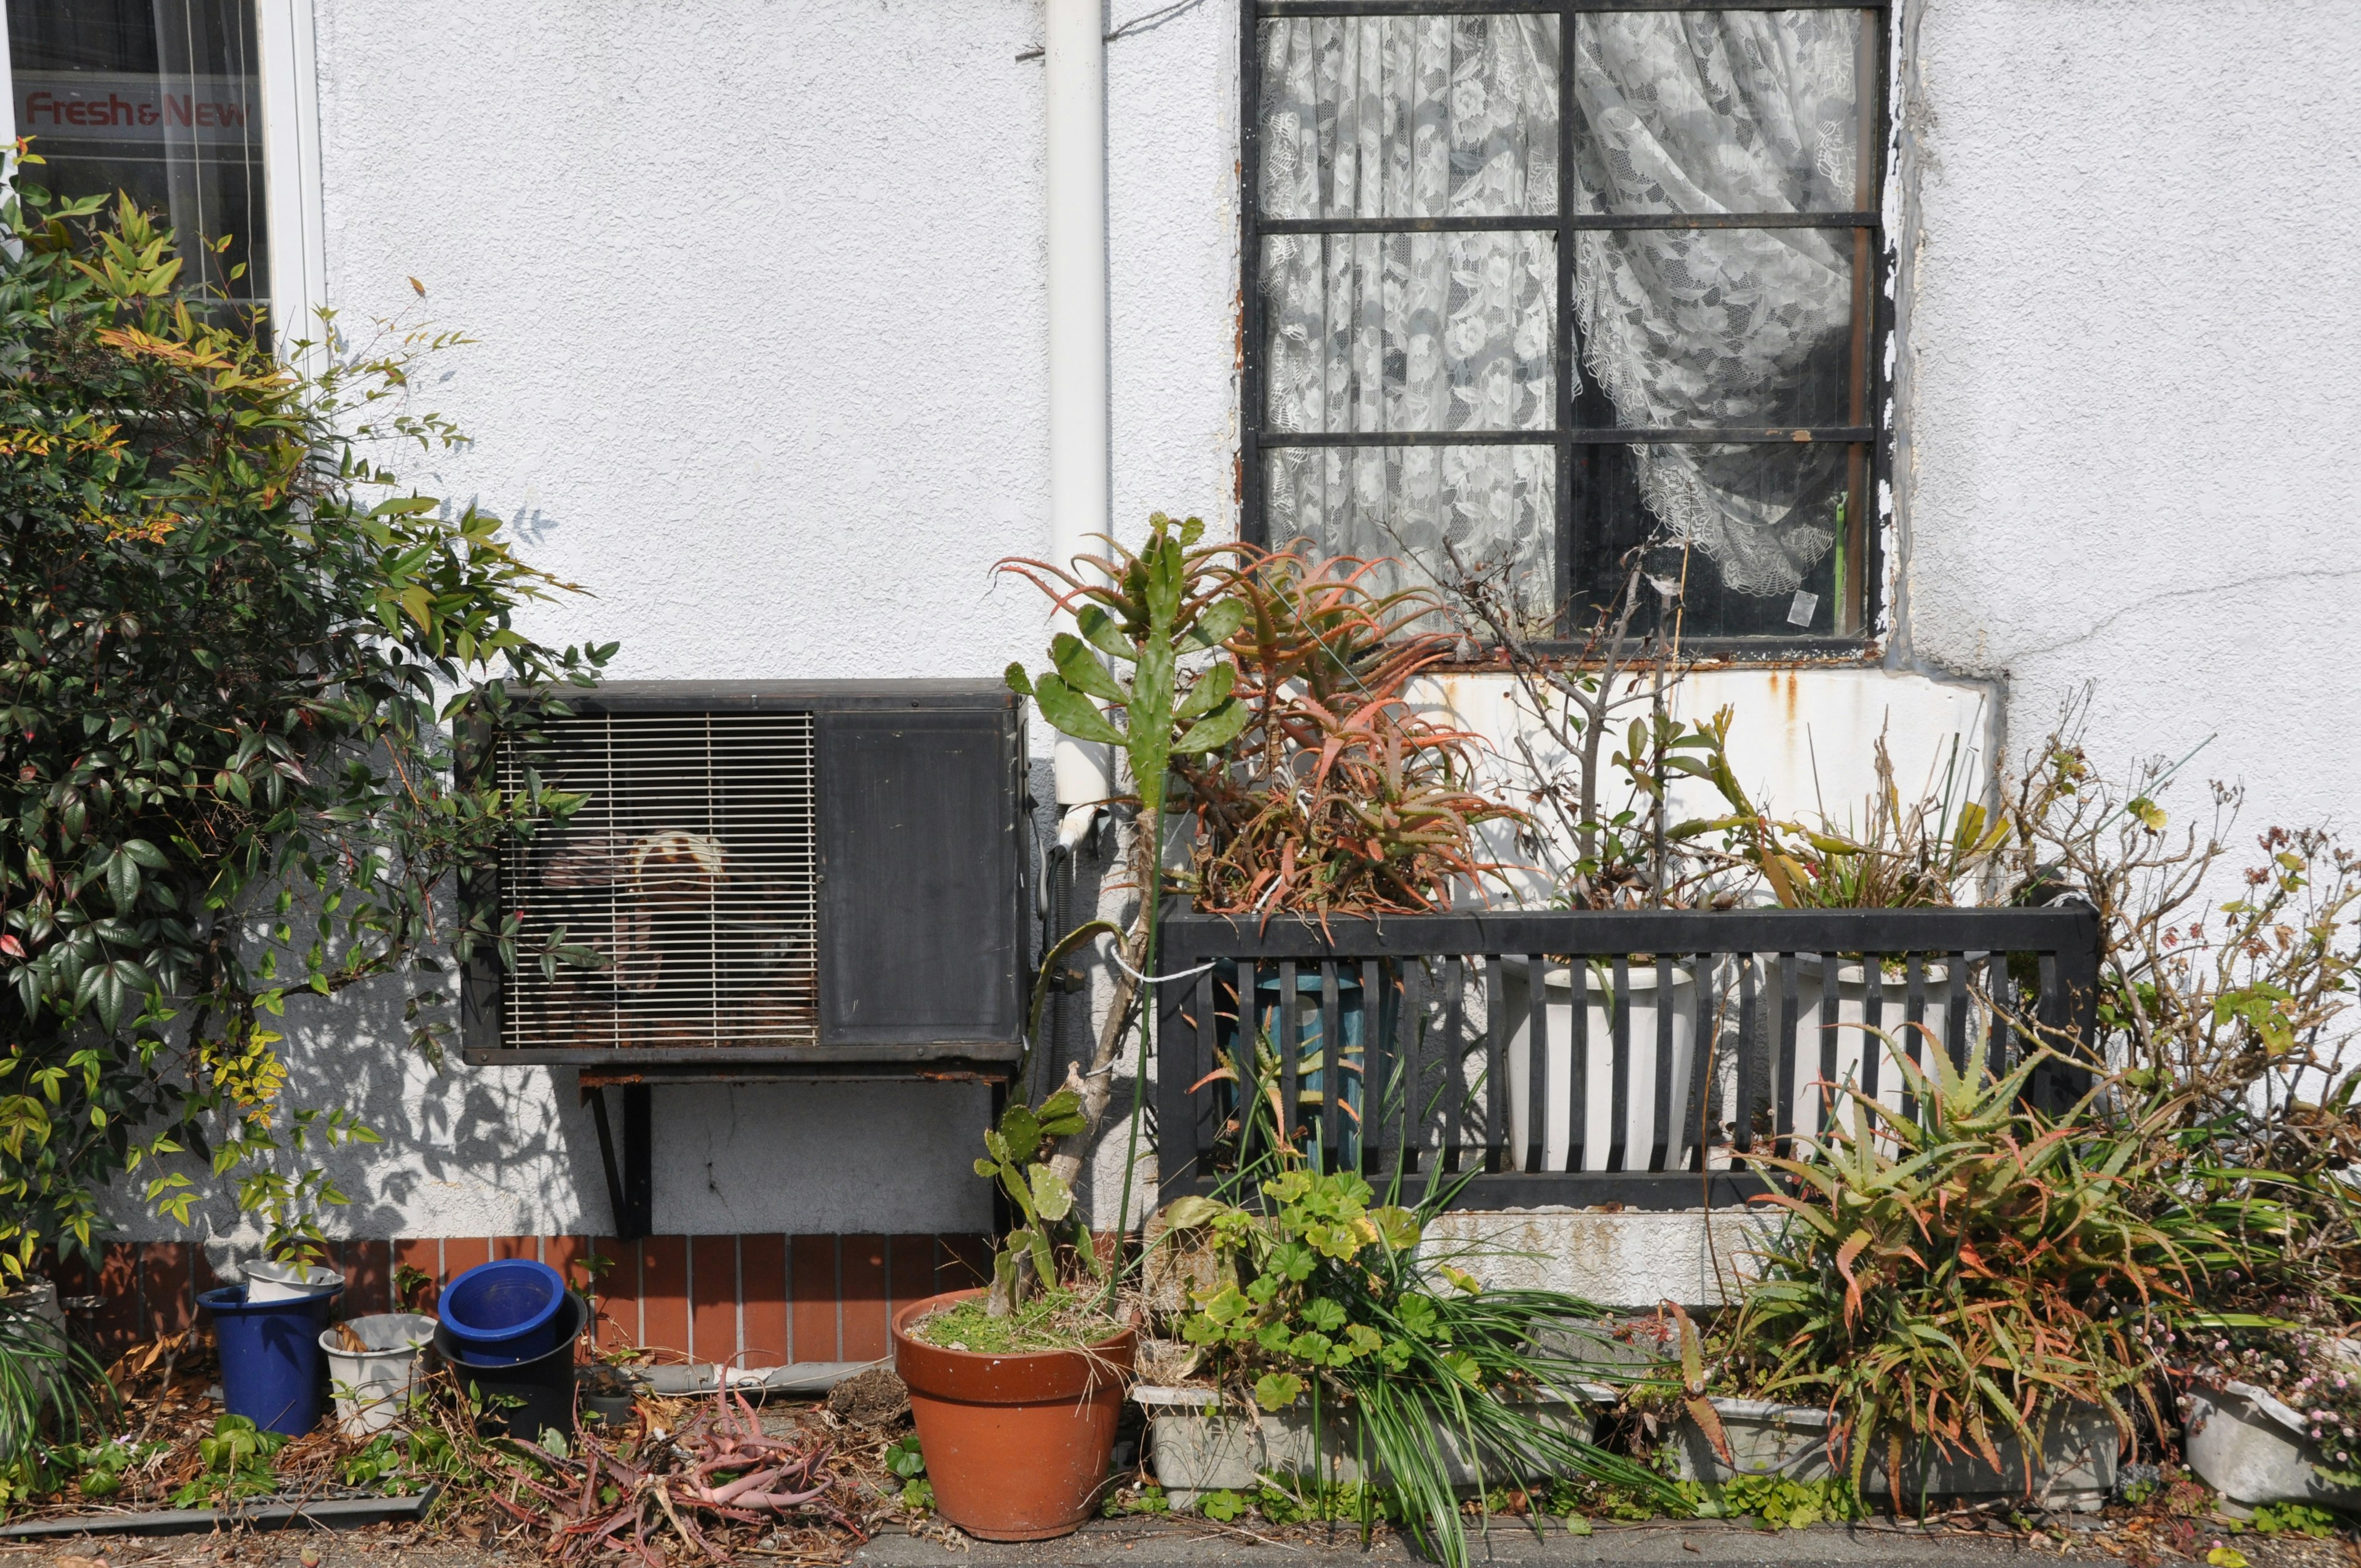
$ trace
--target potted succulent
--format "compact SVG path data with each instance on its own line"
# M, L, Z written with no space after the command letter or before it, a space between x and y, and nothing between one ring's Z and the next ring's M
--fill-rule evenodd
M1093 1275L1061 1278L1054 1239L1074 1212L1073 1193L1046 1161L1056 1140L1082 1131L1085 1124L1078 1097L1062 1089L1036 1108L1012 1103L986 1136L988 1155L976 1168L1002 1187L1023 1222L1004 1238L995 1258L994 1288L949 1292L912 1303L896 1313L892 1325L896 1371L906 1386L937 1510L947 1521L987 1541L1034 1541L1070 1533L1094 1513L1109 1466L1117 1417L1136 1349L1136 1331L1115 1314L1113 1265ZM1097 1262L1085 1233L1079 1252Z
M1681 1444L1686 1469L1706 1480L1739 1474L1832 1475L1914 1508L1937 1496L2029 1495L2055 1507L2094 1508L2104 1500L2138 1403L2163 1427L2151 1390L2158 1367L2149 1339L2194 1303L2208 1272L2236 1264L2243 1245L2209 1205L2182 1200L2159 1177L2144 1128L2100 1120L2089 1101L2053 1119L2025 1103L2026 1085L2049 1056L2038 1049L2005 1076L1988 1074L1980 1038L1961 1069L1936 1051L1924 1069L1889 1042L1886 1048L1916 1108L1911 1118L1849 1089L1825 1136L1797 1135L1795 1157L1748 1156L1784 1182L1766 1201L1785 1210L1785 1227L1762 1248L1730 1332L1721 1382L1747 1399L1694 1401ZM2270 1231L2276 1208L2257 1199L2235 1221L2255 1236Z

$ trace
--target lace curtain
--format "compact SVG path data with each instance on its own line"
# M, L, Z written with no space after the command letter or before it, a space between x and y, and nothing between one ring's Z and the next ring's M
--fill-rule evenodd
M1558 176L1559 20L1553 16L1293 18L1262 25L1261 204L1268 218L1555 217ZM1268 236L1261 258L1268 433L1552 430L1554 422L1556 235L1542 231ZM1581 212L1850 211L1854 203L1856 15L1794 12L1591 15L1577 19L1574 181ZM1839 230L1591 231L1578 236L1574 299L1586 372L1625 427L1846 423L1842 367L1851 326L1850 238ZM1516 562L1526 609L1545 617L1555 596L1555 458L1549 445L1268 447L1267 512L1273 539L1308 536L1324 552L1441 561L1446 538L1467 564ZM1807 449L1774 464L1744 446L1642 445L1634 455L1642 497L1667 540L1697 545L1741 592L1790 591L1834 542L1826 499L1844 477L1841 451Z

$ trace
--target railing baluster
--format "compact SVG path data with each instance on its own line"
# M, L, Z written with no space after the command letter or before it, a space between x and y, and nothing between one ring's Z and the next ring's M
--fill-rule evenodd
M1648 1167L1651 1171L1666 1170L1672 1146L1675 1002L1673 981L1674 968L1671 955L1661 951L1654 956L1655 1000L1654 1087L1652 1101L1653 1128Z
M1607 1169L1620 1171L1628 1169L1629 1121L1630 1117L1631 1040L1629 954L1614 954L1611 971L1613 993L1610 1004L1611 1074L1611 1119Z
M1754 954L1740 953L1732 956L1738 967L1739 1001L1736 1123L1732 1134L1734 1153L1750 1153L1753 1146L1753 1124L1762 1088L1762 1049L1757 1036L1756 966Z
M1913 953L1905 959L1905 1014L1904 1028L1905 1047L1908 1060L1923 1071L1926 1062L1923 1048L1926 1003L1925 984L1925 962L1923 955ZM1901 1117L1906 1123L1915 1122L1917 1114L1916 1098L1906 1081L1902 1100Z
M1219 1139L1222 1122L1219 1083L1204 1081L1214 1068L1218 1046L1218 1010L1220 991L1216 971L1210 969L1198 977L1196 1030L1192 1054L1194 1061L1185 1084L1175 1087L1179 1092L1186 1092L1189 1085L1203 1083L1205 1087L1191 1096L1191 1118L1193 1133L1191 1154L1199 1162L1208 1161Z
M1589 1005L1589 957L1582 954L1568 955L1570 1007L1569 1015L1570 1047L1567 1170L1579 1171L1587 1168L1588 1152L1587 1133L1591 1093Z
M1301 1026L1298 1013L1298 966L1293 959L1285 959L1279 963L1279 1138L1284 1146L1298 1147L1301 1124Z
M1795 1127L1797 1080L1798 1033L1800 1029L1800 1010L1797 988L1797 955L1790 951L1777 954L1780 995L1778 1029L1775 1129L1780 1155L1787 1156Z
M1885 1047L1881 1036L1884 1027L1883 971L1883 955L1866 951L1862 956L1864 970L1864 994L1861 1039L1861 1091L1872 1101L1878 1099Z
M1411 959L1400 964L1401 1037L1398 1047L1402 1056L1412 1101L1410 1132L1404 1142L1409 1170L1425 1169L1427 1175L1426 1190L1432 1191L1439 1162L1426 1159L1429 1109L1423 1094L1430 1052L1426 1036L1425 966Z
M1236 1110L1239 1121L1238 1163L1242 1168L1252 1163L1254 1121L1266 1111L1259 1055L1262 1030L1258 1003L1261 964L1244 960L1238 966L1238 1018L1233 1043L1233 1063L1237 1074Z
M2017 1007L2006 953L1999 951L1986 959L1986 991L1993 1003L1988 1027L1986 1050L1989 1068L1994 1077L2004 1077L2015 1065L2013 1031L2008 1016Z
M1713 984L1712 954L1697 953L1689 956L1692 976L1692 1041L1682 1121L1672 1147L1675 1155L1686 1147L1689 1157L1682 1164L1692 1172L1705 1169L1708 1141L1704 1095L1710 1091L1711 1068L1720 1035L1718 990Z
M1361 960L1362 1035L1363 1038L1359 1137L1362 1173L1374 1178L1382 1168L1383 1127L1392 1112L1391 1097L1397 1089L1391 1070L1392 1051L1386 1024L1389 1011L1385 992L1380 990L1380 961L1373 958Z
M1832 1087L1839 1076L1839 960L1837 955L1824 951L1816 955L1819 964L1820 989L1817 1015L1819 1036L1817 1054L1819 1080L1813 1092L1813 1134L1825 1135L1832 1111Z
M1345 1041L1342 1028L1338 978L1334 959L1323 958L1319 963L1322 1016L1321 1024L1322 1099L1320 1169L1332 1173L1343 1168L1341 1135L1342 1119L1340 1108L1345 1098Z
M1531 953L1527 957L1528 991L1527 1116L1527 1144L1523 1169L1538 1172L1547 1168L1545 1157L1549 1112L1549 1056L1547 1025L1547 976L1546 957Z
M1967 1047L1970 1006L1969 955L1963 951L1948 955L1949 999L1946 1015L1945 1046L1955 1072L1964 1072L1968 1056Z
M1505 1002L1503 964L1498 954L1484 957L1488 1052L1485 1083L1487 1134L1485 1170L1492 1175L1503 1172L1509 1133L1508 1113L1510 1091L1507 1071L1507 1042L1509 1024Z
M1466 1101L1469 1092L1466 1081L1463 994L1464 976L1461 960L1456 957L1447 957L1442 969L1444 1056L1447 1083L1442 1168L1454 1174L1460 1170Z

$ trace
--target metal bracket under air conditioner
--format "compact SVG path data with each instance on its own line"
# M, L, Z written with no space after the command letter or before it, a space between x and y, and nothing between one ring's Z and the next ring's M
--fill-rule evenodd
M620 1170L604 1083L584 1081L580 1094L592 1110L618 1241L638 1241L653 1234L652 1124L652 1090L645 1082L620 1083L622 1102L621 1157Z

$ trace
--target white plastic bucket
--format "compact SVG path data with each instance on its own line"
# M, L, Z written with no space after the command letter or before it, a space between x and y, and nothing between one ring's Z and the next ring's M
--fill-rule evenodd
M259 1260L244 1264L241 1271L247 1286L247 1301L255 1304L298 1299L334 1289L343 1282L338 1271L324 1266Z
M349 1320L346 1326L369 1348L363 1352L350 1349L337 1328L322 1332L318 1343L328 1357L330 1387L335 1398L340 1428L347 1437L361 1437L390 1428L399 1417L404 1400L419 1376L438 1322L430 1315L397 1313L370 1315Z
M1664 1168L1684 1169L1697 1133L1690 1122L1690 1086L1696 1050L1698 992L1695 969L1688 963L1673 964L1667 999L1658 997L1659 972L1653 959L1630 964L1626 994L1630 1048L1622 1168L1648 1169L1654 1139L1660 1006L1671 1007L1670 1120ZM1586 1110L1580 1169L1605 1170L1616 1135L1613 1113L1614 984L1612 965L1593 965L1587 969ZM1543 1147L1544 1169L1567 1169L1572 1144L1574 1033L1572 973L1560 964L1543 972L1547 1078ZM1524 1170L1531 1147L1531 961L1512 955L1503 959L1503 1001L1509 1012L1510 1168Z
M1951 1003L1949 965L1938 961L1922 963L1920 1028L1909 1026L1907 969L1893 959L1881 970L1879 1007L1870 1008L1866 964L1840 961L1836 969L1833 1002L1824 1017L1823 985L1826 965L1821 954L1797 954L1795 960L1797 1014L1792 1098L1795 1131L1808 1133L1819 1124L1822 1080L1841 1087L1866 1089L1865 1057L1873 1058L1877 1068L1876 1102L1900 1113L1905 1079L1882 1035L1932 1073L1933 1053L1946 1048ZM1774 959L1770 984L1758 993L1758 1008L1769 1003L1776 1053L1777 983ZM1833 1041L1836 1071L1824 1074L1824 1046ZM1847 1126L1851 1119L1841 1097L1829 1101Z

